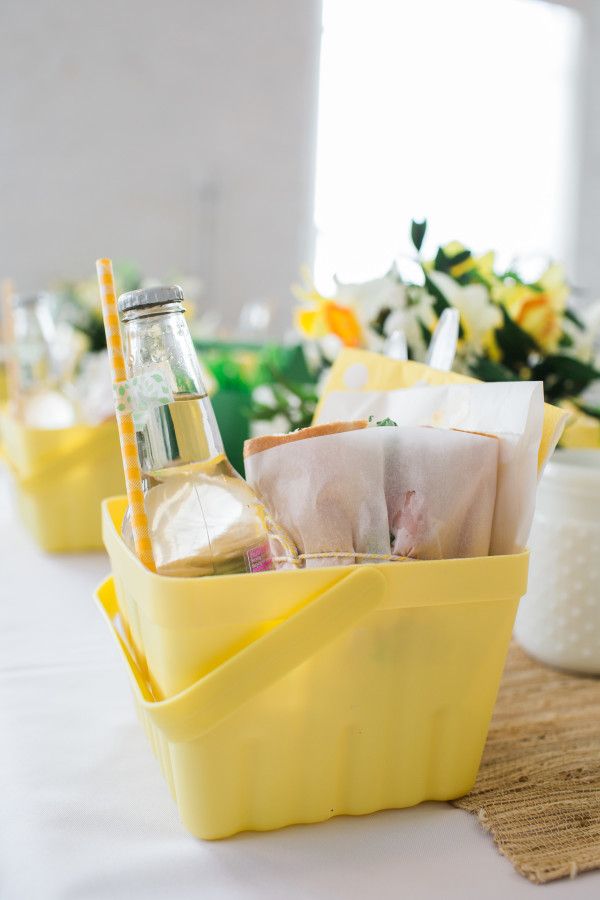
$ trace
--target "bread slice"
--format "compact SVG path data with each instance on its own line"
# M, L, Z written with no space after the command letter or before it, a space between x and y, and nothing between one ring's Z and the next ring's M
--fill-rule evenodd
M246 440L244 444L244 459L255 454L280 445L310 438L317 437L363 429L368 426L368 421L366 419L347 422L335 422L311 426L286 434L267 435Z

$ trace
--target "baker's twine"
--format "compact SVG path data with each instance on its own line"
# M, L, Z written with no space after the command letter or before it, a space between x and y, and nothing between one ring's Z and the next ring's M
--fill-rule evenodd
M329 552L295 554L288 556L271 556L272 562L283 563L290 562L299 568L304 561L318 559L347 558L353 559L396 562L399 561L410 561L410 557L391 554L362 553L351 551L327 551Z
M370 560L376 562L394 562L411 560L409 557L393 554L367 553L343 550L308 553L299 553L292 539L283 528L271 516L264 506L263 515L269 534L280 542L287 554L282 556L271 556L271 560L275 563L289 563L300 569L304 563L309 560L335 559L339 558L357 560Z

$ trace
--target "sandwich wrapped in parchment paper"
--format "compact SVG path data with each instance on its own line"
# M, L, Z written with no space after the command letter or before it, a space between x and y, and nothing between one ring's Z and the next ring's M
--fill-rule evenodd
M319 411L319 423L350 414L361 416L368 411L378 418L390 417L401 426L433 426L440 430L456 428L496 435L499 446L497 494L490 553L494 555L518 552L526 546L533 515L537 483L537 465L544 411L542 383L526 382L458 384L436 387L420 387L391 391L349 391L328 393ZM452 478L452 469L447 474Z
M378 354L360 350L344 350L337 358L328 376L314 422L321 423L337 418L356 417L373 414L377 419L389 416L400 425L432 425L437 427L462 429L497 435L499 442L498 490L490 554L519 553L527 544L535 503L537 480L560 438L568 417L567 412L544 403L541 383L524 382L483 383L456 373L439 371L418 363L393 360Z
M365 427L366 420L306 428L294 434L252 439L245 444L245 463L247 480L262 499L273 519L287 532L308 566L317 566L382 561L392 555L420 559L433 559L485 555L489 553L496 492L499 441L489 436L442 429L415 427Z

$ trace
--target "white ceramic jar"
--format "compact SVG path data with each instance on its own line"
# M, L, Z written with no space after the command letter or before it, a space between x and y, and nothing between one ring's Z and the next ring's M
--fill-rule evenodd
M524 648L533 656L550 665L580 672L600 674L600 450L558 450L548 465L539 486L530 543L531 555L528 592L521 602L515 626L515 635Z

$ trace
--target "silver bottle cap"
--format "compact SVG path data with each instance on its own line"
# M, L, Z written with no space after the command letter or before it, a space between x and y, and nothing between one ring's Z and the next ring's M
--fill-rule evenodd
M118 301L118 311L122 314L132 310L175 302L183 302L184 298L183 290L177 285L170 286L155 286L127 292L119 296Z

